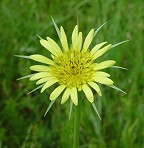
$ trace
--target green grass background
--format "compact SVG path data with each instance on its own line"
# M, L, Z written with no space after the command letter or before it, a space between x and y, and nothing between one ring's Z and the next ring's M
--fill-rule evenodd
M128 93L125 95L115 90L105 86L101 86L103 95L100 99L95 93L95 103L102 117L102 121L99 120L88 101L83 97L84 103L82 108L80 132L80 148L144 148L144 58L144 0L68 0L70 1L60 0L1 0L0 3L0 148L71 148L73 132L73 112L71 120L68 120L69 108L69 102L62 106L60 104L60 96L45 118L43 116L50 102L49 95L55 86L52 87L41 94L37 91L29 95L26 94L36 87L35 83L29 82L29 80L16 81L16 79L23 76L31 73L29 66L33 63L30 61L14 57L15 54L25 55L29 55L37 53L48 55L50 54L40 45L37 34L44 38L50 36L59 43L59 40L51 20L51 16L53 16L58 25L64 27L70 40L72 30L76 24L76 17L79 16L79 28L86 35L91 28L96 28L108 20L108 22L99 32L93 41L93 45L105 41L113 44L127 39L131 39L131 41L113 49L103 56L101 60L108 59L115 59L118 65L128 68L128 71L110 68L106 71L110 73L116 85Z

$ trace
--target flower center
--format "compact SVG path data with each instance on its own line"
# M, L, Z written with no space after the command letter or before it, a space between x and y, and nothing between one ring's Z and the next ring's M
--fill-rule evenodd
M93 62L92 57L89 52L82 52L78 50L71 49L67 52L66 52L59 56L54 58L55 65L51 67L52 69L52 75L58 79L60 84L65 85L69 88L74 87L78 87L78 88L89 81L92 81L94 76L95 71L94 70L94 66Z

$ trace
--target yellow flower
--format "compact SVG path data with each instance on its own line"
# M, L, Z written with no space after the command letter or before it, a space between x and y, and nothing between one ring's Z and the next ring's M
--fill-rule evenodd
M94 46L91 50L90 45L94 37L94 29L91 29L84 41L83 39L82 32L78 32L78 25L76 25L72 33L72 43L69 47L67 37L64 30L62 26L60 28L60 41L62 45L62 48L52 39L48 36L46 40L40 38L40 42L42 46L46 48L51 54L51 59L42 55L36 54L29 57L31 59L38 62L42 63L44 65L35 65L30 67L31 70L36 71L36 73L30 77L30 81L37 80L36 84L43 84L41 91L41 93L48 88L54 84L58 82L58 87L56 87L50 96L50 101L54 100L62 93L61 105L63 104L70 98L75 105L78 105L78 92L82 90L87 98L92 104L94 100L94 96L92 90L93 88L101 97L101 91L97 83L99 83L110 86L113 85L113 81L109 77L111 76L107 73L100 70L110 67L116 63L112 60L107 60L100 63L97 62L97 58L98 58L111 48L111 44L106 45L107 42L103 42Z
M55 22L53 18L52 19L53 23L59 37L61 43L60 47L54 40L49 37L45 40L40 37L40 41L41 45L47 49L51 54L51 58L49 58L39 54L35 54L30 56L14 55L21 58L31 59L38 62L43 63L39 65L34 65L29 68L37 73L24 76L16 80L21 80L29 77L31 82L37 80L36 85L40 85L30 92L28 94L33 92L41 88L41 93L51 86L57 83L57 86L50 95L51 102L48 107L46 111L44 117L60 94L62 94L61 104L64 104L69 98L71 99L70 106L70 112L69 117L70 119L73 104L78 105L78 92L83 91L87 99L91 102L94 109L100 119L101 119L97 109L94 103L94 97L92 89L96 91L100 97L102 94L98 84L99 83L106 85L123 93L126 93L119 88L113 85L113 81L109 77L111 76L107 73L100 70L110 67L123 69L127 69L119 66L113 66L116 62L112 60L108 60L98 63L97 59L110 49L115 47L130 40L128 40L117 43L113 45L106 43L108 42L103 42L94 46L93 48L90 48L90 45L93 39L98 32L106 23L102 24L95 32L92 28L84 40L82 33L78 31L78 25L76 25L72 33L72 42L70 46L68 44L67 37L64 30L62 26L61 26L59 31L59 29Z

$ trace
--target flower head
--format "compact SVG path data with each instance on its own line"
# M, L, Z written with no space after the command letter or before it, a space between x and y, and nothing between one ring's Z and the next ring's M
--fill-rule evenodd
M61 47L51 38L47 36L46 40L40 37L40 41L41 45L47 49L51 54L51 58L49 58L39 54L35 54L30 56L14 55L21 58L31 59L42 64L30 66L31 70L37 72L20 78L16 80L24 79L29 77L31 82L37 80L36 85L40 85L30 92L28 94L33 92L41 88L41 93L47 89L51 86L57 83L57 86L50 95L51 102L48 107L46 111L44 116L45 116L59 95L62 94L61 104L63 104L70 98L71 98L69 118L70 118L73 104L78 105L78 92L83 91L87 99L91 102L94 109L100 119L101 119L97 109L94 103L94 97L92 89L96 91L100 97L102 95L101 91L98 85L100 83L106 85L123 93L126 93L119 88L113 85L113 81L109 77L111 76L107 73L100 70L110 67L123 69L127 69L119 66L113 66L116 62L112 60L108 60L98 63L97 59L110 49L115 47L130 40L126 40L112 45L105 42L100 43L91 48L90 45L94 37L98 32L106 23L102 24L95 32L92 28L84 40L82 33L78 31L78 25L76 25L72 33L72 42L70 46L68 44L67 37L64 30L61 25L60 30L59 29L55 22L53 18L52 19L53 23L59 37L61 43Z
M113 66L116 62L112 60L107 60L102 62L98 62L97 59L110 49L115 47L130 40L126 40L112 45L105 42L100 43L91 48L90 45L94 37L98 32L106 23L102 24L95 32L92 28L83 41L83 33L78 31L78 25L76 25L72 33L72 41L71 45L68 45L67 37L64 30L61 25L60 30L59 29L55 22L53 18L52 19L53 23L59 37L61 43L61 47L51 38L47 36L46 40L40 37L40 41L41 45L47 49L51 54L51 58L49 58L39 54L35 54L30 56L14 55L21 58L31 59L37 62L42 63L40 64L31 66L30 69L36 73L28 75L22 77L16 80L26 79L24 78L30 78L30 81L36 81L36 85L40 85L34 89L30 92L28 94L33 92L41 88L41 93L47 89L51 86L57 83L57 86L50 95L51 102L48 107L46 111L44 116L45 116L59 95L62 94L61 104L64 104L69 98L71 99L70 108L69 118L70 118L73 104L78 105L78 92L83 91L85 95L89 102L91 102L94 109L100 119L101 119L97 109L94 103L94 97L92 89L97 92L99 96L103 96L102 95L101 91L98 85L100 83L106 85L123 93L126 93L119 88L113 85L113 81L109 77L111 76L107 73L102 71L104 69L110 67L123 69L127 69L119 66Z
M72 43L69 47L67 37L63 28L64 27L60 27L60 32L59 36L62 47L59 46L53 39L49 37L45 40L40 37L40 42L42 46L46 48L51 54L51 59L42 55L36 54L29 57L31 59L38 62L43 63L40 65L34 65L29 68L32 70L37 72L30 77L30 81L37 80L36 84L43 84L42 86L41 93L54 84L58 82L58 85L50 95L50 100L55 100L62 92L61 104L65 103L70 97L72 101L75 105L78 105L78 92L83 91L87 99L92 103L94 100L94 96L92 90L93 89L101 96L102 94L100 89L98 83L104 84L109 86L113 85L113 81L109 77L111 76L107 73L100 70L110 67L116 63L112 60L107 60L100 63L97 62L97 58L98 58L111 48L111 44L106 45L107 42L103 42L94 46L93 48L90 48L90 45L94 37L94 30L92 28L84 40L83 39L82 32L78 32L78 25L76 25L72 33Z

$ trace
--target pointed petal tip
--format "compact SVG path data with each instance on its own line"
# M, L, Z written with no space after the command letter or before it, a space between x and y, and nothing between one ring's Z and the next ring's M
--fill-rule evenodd
M90 34L94 35L94 29L92 28L89 33L92 33Z
M53 99L52 97L48 99L52 101L56 99Z
M42 88L40 92L41 93L43 93L44 89Z
M100 92L98 93L101 98L102 94L102 93Z
M91 29L87 35L84 41L82 49L85 53L87 51L93 39L94 35L94 29Z
M65 103L61 101L61 105L63 105Z
M74 28L74 29L78 29L78 25L77 24Z
M72 102L75 104L73 105L78 106L78 102L74 102L76 103Z
M32 76L29 80L29 81L33 81L33 80Z
M94 103L94 100L89 100L89 101L91 104Z
M94 32L94 28L93 28L90 30Z
M60 30L63 29L63 26L60 26Z
M67 100L65 101L61 100L61 105L65 104Z
M47 40L52 39L50 37L46 37Z
M74 105L77 106L78 105L78 101L76 101L72 100Z
M113 44L109 44L108 47L111 47L112 45Z
M112 60L110 60L114 62L112 63L116 63L116 61Z
M33 66L28 67L30 68L31 71L33 68Z

